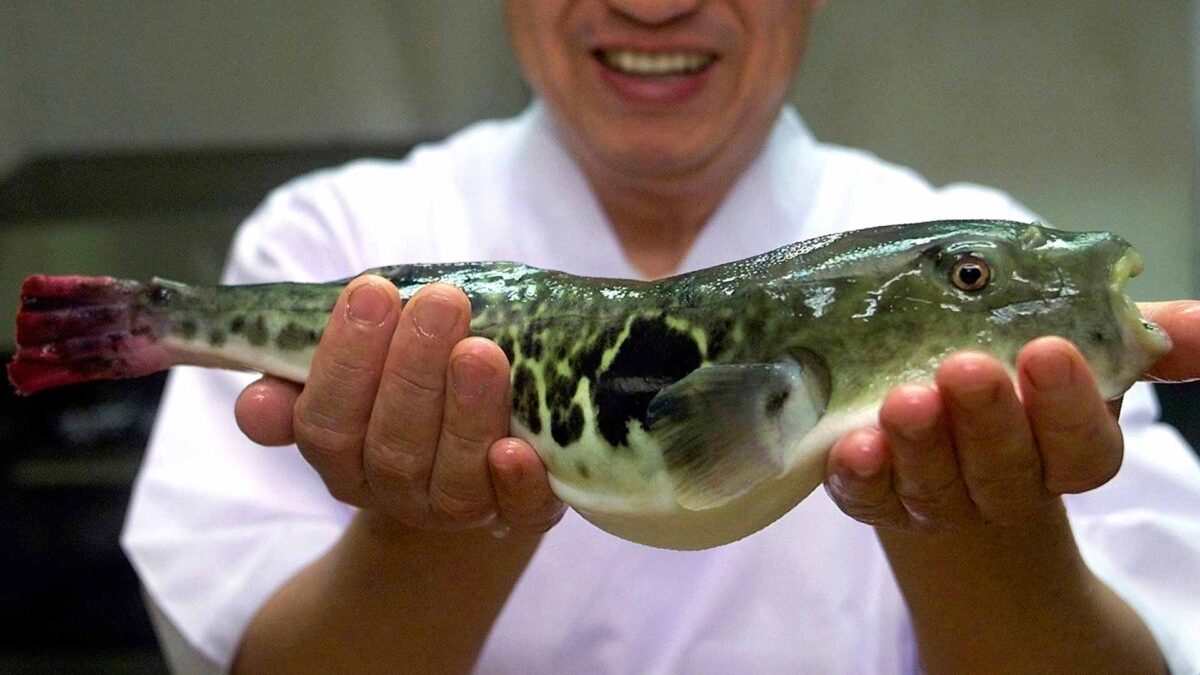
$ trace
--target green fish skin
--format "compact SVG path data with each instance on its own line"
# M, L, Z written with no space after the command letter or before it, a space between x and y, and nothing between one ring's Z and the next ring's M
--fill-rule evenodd
M507 262L402 265L370 270L394 282L403 298L434 281L448 282L464 290L472 303L471 333L494 340L509 357L513 388L511 433L529 441L545 463L555 493L596 525L623 538L658 547L699 550L750 535L783 515L822 482L828 448L851 428L873 424L885 393L899 383L931 381L937 366L950 353L967 348L993 354L1015 375L1015 358L1022 345L1043 334L1065 336L1082 351L1105 397L1117 398L1171 347L1164 332L1144 320L1124 291L1127 280L1141 272L1141 258L1126 242L1107 232L1078 233L1007 221L941 221L858 230L800 242L759 256L653 282L579 277ZM181 364L261 371L303 383L334 302L349 280L320 284L289 283L203 288L159 280L145 284L108 278L36 276L24 282L17 334L18 352L7 372L21 394L89 379L134 377Z

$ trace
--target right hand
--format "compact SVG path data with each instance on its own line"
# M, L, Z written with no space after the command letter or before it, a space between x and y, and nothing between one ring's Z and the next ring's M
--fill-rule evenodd
M304 386L265 376L242 391L234 410L240 428L252 441L270 446L295 444L337 500L391 517L409 527L424 529L511 528L518 531L543 532L557 522L565 508L550 490L544 466L529 443L508 436L510 399L509 361L497 345L485 338L467 337L470 302L460 290L444 284L430 284L402 305L396 287L379 276L363 276L350 283L339 299L315 353L308 381Z

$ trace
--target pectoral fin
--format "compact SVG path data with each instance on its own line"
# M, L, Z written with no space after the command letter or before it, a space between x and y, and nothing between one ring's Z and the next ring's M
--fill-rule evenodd
M723 365L700 368L659 392L651 402L647 412L648 429L662 445L665 462L675 481L677 501L686 509L699 510L717 507L741 495L764 481L778 476L787 467L785 449L814 426L823 414L827 401L828 383L820 369L788 360L774 363Z

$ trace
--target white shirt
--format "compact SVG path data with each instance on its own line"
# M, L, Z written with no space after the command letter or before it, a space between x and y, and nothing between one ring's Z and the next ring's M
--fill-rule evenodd
M608 535L571 513L547 534L488 638L478 668L484 672L904 673L918 670L915 649L903 601L871 528L846 518L820 489L774 525L735 544L700 552L675 552L638 546ZM558 141L545 111L536 104L515 120L477 124L440 144L420 148L404 161L366 161L301 178L278 190L246 221L237 238L226 277L229 283L343 278L375 266L405 262L511 260L593 276L637 277L580 172ZM172 375L129 511L123 543L141 579L175 665L227 667L251 618L280 585L332 545L351 519L353 508L334 501L295 449L262 449L242 437L233 422L232 401L249 379L246 375L181 368ZM1090 566L1142 614L1179 673L1200 671L1200 467L1175 430L1155 422L1157 411L1150 388L1140 385L1126 397L1123 419L1128 449L1124 468L1109 485L1067 500L1080 546ZM1030 218L1030 214L1001 193L965 184L935 190L913 171L884 163L867 153L817 144L793 111L784 110L766 147L708 223L682 265L687 271L753 255L799 240L851 228L946 218Z

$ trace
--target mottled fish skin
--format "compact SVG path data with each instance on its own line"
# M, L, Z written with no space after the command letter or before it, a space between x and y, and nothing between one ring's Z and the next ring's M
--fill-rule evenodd
M513 389L512 430L532 442L546 465L557 494L603 528L635 541L674 548L704 548L740 538L778 518L821 482L826 448L840 433L870 420L887 390L901 382L928 381L939 362L953 352L967 347L991 353L1011 368L1019 348L1037 335L1067 336L1082 350L1106 396L1117 397L1168 347L1164 336L1143 320L1123 292L1124 281L1141 267L1129 244L1108 233L1073 233L1008 221L941 221L846 232L797 243L756 257L653 282L578 277L514 263L404 264L370 271L393 282L405 298L430 282L446 282L465 290L472 304L471 333L495 340L510 360ZM660 391L709 365L800 363L819 392L821 419L810 432L788 441L786 471L713 512L683 509L676 500L676 486L696 462L663 448L647 421L648 408ZM146 286L141 302L156 319L150 329L175 352L175 361L262 370L302 382L330 311L348 279L326 284L277 284L203 289L158 280ZM967 255L986 260L991 280L982 290L966 292L951 282L954 266Z

